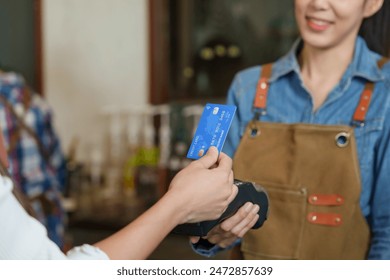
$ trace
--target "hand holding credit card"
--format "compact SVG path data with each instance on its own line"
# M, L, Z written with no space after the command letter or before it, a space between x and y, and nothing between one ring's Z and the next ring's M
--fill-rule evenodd
M193 138L192 143L187 154L187 158L194 159L198 159L204 155L212 145L216 147L220 153L226 139L227 134L232 122L236 110L236 106L230 105L213 104L207 103L205 107L200 119L197 129Z
M215 146L220 153L223 146L234 116L236 110L235 106L215 104L206 104L200 120L191 145L188 152L187 157L191 159L199 159L205 154L211 146ZM234 183L238 188L238 192L236 196L222 215L216 220L182 224L175 227L172 232L178 234L193 236L206 236L211 229L236 213L239 208L243 206L247 202L251 202L260 206L258 213L259 219L251 229L256 229L262 226L268 215L268 196L264 188L251 182L243 182L235 179Z

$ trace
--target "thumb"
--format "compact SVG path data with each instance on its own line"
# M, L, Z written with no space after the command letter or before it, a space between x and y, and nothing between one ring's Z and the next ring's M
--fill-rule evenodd
M200 237L196 236L190 236L190 241L192 244L196 244L200 239Z
M202 165L202 166L206 168L210 168L217 162L219 154L217 148L213 146L211 146L208 150L206 154L201 158L196 161Z

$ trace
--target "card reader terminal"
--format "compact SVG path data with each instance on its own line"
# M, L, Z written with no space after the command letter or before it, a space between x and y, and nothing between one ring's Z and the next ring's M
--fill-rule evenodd
M235 179L234 183L238 188L238 193L233 201L229 205L221 217L215 220L210 221L206 221L195 223L188 223L179 225L173 229L172 233L183 235L194 236L206 236L211 229L226 219L230 217L236 213L240 207L244 205L247 202L251 202L260 206L259 213L259 218L255 225L251 229L257 229L261 227L267 218L268 214L269 202L268 196L264 188L259 185L255 183L249 182L245 182Z

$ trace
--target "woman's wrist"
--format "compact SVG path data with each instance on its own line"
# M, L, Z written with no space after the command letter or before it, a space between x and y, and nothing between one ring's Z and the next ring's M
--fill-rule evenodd
M164 204L163 205L163 207L169 211L172 219L176 224L181 224L186 222L189 220L189 216L191 212L188 208L188 204L186 200L178 194L172 190L168 190L168 192L162 197L158 203Z

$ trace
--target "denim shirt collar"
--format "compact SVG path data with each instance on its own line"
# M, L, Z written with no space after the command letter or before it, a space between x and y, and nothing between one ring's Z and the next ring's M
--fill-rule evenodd
M380 56L368 49L364 39L358 36L356 41L353 59L340 82L340 85L346 83L354 77L360 77L372 82L376 82L385 79L376 62L380 59ZM294 71L300 77L300 67L298 63L297 54L302 47L303 43L301 37L294 42L292 47L288 53L275 62L270 80L272 82Z

